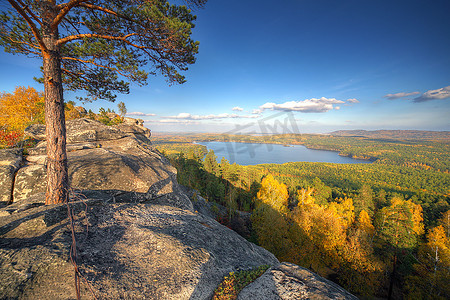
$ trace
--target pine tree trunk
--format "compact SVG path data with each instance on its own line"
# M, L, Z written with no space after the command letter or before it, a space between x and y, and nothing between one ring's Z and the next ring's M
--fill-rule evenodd
M43 56L43 65L45 96L45 114L46 128L47 150L47 177L46 204L62 203L68 201L68 175L66 145L66 133L64 109L63 90L61 76L61 62L59 50L56 44L58 37L58 31L50 29L49 23L43 25L43 40L48 50Z
M392 298L393 289L394 285L394 282L396 274L397 256L397 254L394 255L393 266L393 271L390 280L388 295L388 300L391 300Z

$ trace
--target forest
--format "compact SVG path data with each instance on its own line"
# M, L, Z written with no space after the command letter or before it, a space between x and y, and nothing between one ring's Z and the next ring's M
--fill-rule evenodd
M177 169L179 182L196 190L207 200L227 207L231 217L236 210L251 212L252 231L247 238L274 253L280 261L288 261L306 267L335 282L363 298L416 299L448 299L450 295L450 186L449 164L450 152L448 139L427 134L417 137L400 138L395 137L334 136L330 135L296 134L264 136L205 134L153 135L152 140L155 146L166 155ZM243 166L231 164L225 159L218 160L214 152L192 141L232 141L258 143L299 144L312 148L338 151L342 155L372 160L373 164L345 164L297 162ZM225 225L232 220L219 219Z

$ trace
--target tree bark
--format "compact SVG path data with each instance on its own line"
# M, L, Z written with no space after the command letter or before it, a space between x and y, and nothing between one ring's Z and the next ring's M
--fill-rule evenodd
M59 49L55 42L58 40L58 30L51 30L50 24L54 16L51 11L46 11L48 12L43 25L43 41L48 49L43 55L43 66L45 97L45 113L46 129L47 151L47 177L46 204L62 203L68 201L68 173L66 147L66 133L64 109L63 90L61 76L61 61Z

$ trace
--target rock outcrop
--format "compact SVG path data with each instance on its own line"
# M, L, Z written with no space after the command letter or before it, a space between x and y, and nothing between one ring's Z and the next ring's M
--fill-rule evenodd
M334 299L338 300L349 299L359 299L354 296L338 285L312 272L305 268L289 263L282 263L269 269L260 277L252 283L245 287L238 296L238 300L245 300L249 299L256 300L280 300L303 299Z
M163 203L186 209L193 209L191 201L180 189L176 180L176 170L158 151L153 148L149 139L150 131L143 126L129 123L116 126L107 126L97 121L86 119L77 119L67 122L67 142L69 176L71 187L77 190L95 190L108 191L115 201L134 199L134 201L152 201L156 203ZM16 173L14 190L8 192L14 196L12 201L20 201L32 195L45 191L46 163L46 142L42 140L34 149L30 149L24 165ZM36 139L42 139L44 131L44 125L34 125L25 130L29 136Z
M191 211L164 205L137 203L108 203L108 197L72 203L77 219L77 235L78 265L98 299L210 299L216 287L230 271L246 269L265 264L274 265L279 262L271 253L249 242L231 230L221 225L213 219ZM2 209L0 213L8 211L10 217L0 217L0 298L45 299L75 299L73 283L73 268L69 259L69 251L72 240L67 218L67 209L65 205L43 206L43 195L37 195ZM89 297L90 292L87 285L83 284L82 294Z
M265 274L242 291L238 299L354 299L354 297L338 286L303 268L290 264L281 264L270 252L247 241L235 232L215 221L214 217L221 209L212 210L212 205L193 191L179 185L176 180L176 170L151 144L149 130L142 126L142 122L130 120L120 125L111 127L90 119L80 119L67 122L69 175L73 190L70 204L45 205L44 197L46 170L44 131L42 126L34 126L27 129L29 135L42 141L23 158L22 149L0 150L0 195L3 205L0 209L0 299L76 299L71 258L72 233L68 215L68 206L73 212L77 255L76 262L82 276L81 293L83 298L90 298L92 293L99 299L210 299L215 289L228 273L264 265L273 266ZM250 215L241 213L237 221L246 223Z
M0 151L0 204L5 205L8 203L12 202L12 195L14 180L17 172L22 162L22 149L4 149Z

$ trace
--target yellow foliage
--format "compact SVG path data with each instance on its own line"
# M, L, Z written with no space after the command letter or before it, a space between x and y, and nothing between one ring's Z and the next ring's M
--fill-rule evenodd
M268 205L277 211L285 213L287 212L288 198L289 197L288 192L286 185L275 180L273 176L269 174L262 180L261 184L261 188L257 194L257 198L263 203Z
M450 240L450 210L449 210L445 212L439 220L439 222L443 227L446 235L449 240Z
M450 255L449 248L449 241L447 237L443 226L439 225L428 232L427 237L428 245L431 249L435 249L435 253L439 248L443 253L447 261L450 262L449 260L450 258L449 253Z
M74 103L71 101L70 101L65 104L65 119L67 120L71 120L81 118L82 116L79 111L75 108Z
M339 280L353 290L365 295L371 294L378 289L379 279L385 266L374 256L371 238L367 232L373 235L374 227L366 210L361 212L357 224L360 230L352 226L355 218L353 200L349 198L340 199L327 205L319 205L314 203L314 199L310 194L310 190L303 189L297 192L299 203L291 214L292 226L290 230L291 238L296 247L295 251L291 251L287 256L287 260L313 269L323 275L333 270L339 274Z
M313 191L314 193L314 188L310 188L306 189L303 188L297 191L298 206L307 205L314 206L315 204L315 200L312 196Z
M44 123L44 112L45 106L44 97L42 92L37 92L34 88L30 87L26 88L20 86L15 89L13 93L0 93L0 124L6 126L6 130L23 132L24 129L31 124L38 123Z
M413 230L417 235L421 235L424 233L423 214L423 210L420 204L415 204L412 202L408 200L407 202L411 209L413 216Z
M375 230L370 218L368 214L365 210L362 210L359 215L358 222L358 229L359 229L366 233L370 236L373 236Z
M329 210L335 214L335 216L341 220L341 224L346 228L348 228L354 221L354 211L353 200L350 198L345 197L344 199L339 199L340 203L335 202L331 202L328 207L328 211Z
M418 255L419 262L414 265L415 274L408 277L408 287L409 293L408 298L413 299L417 298L432 299L447 299L450 295L450 285L448 284L450 281L450 256L449 241L443 226L439 225L428 232L427 237L427 242L420 247Z
M392 214L397 214L397 212L396 208L400 208L404 206L411 212L412 216L413 227L412 228L414 232L416 235L420 235L424 233L423 217L422 213L423 209L422 209L421 205L413 203L412 201L408 200L404 200L400 198L396 197L395 197L391 200L391 204L390 209L384 210L388 212L388 218Z
M252 215L252 225L258 236L258 240L259 244L273 253L278 257L283 257L292 246L288 238L289 224L287 221L288 203L288 192L286 186L280 183L269 174L262 180L260 189L257 195L258 200L257 205Z

